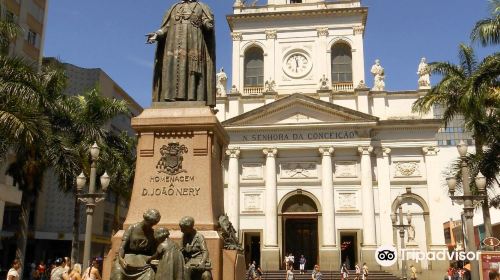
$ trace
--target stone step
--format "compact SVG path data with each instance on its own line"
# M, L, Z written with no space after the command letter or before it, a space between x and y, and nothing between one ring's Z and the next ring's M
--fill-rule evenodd
M376 271L372 272L371 271L368 279L373 280L398 280L399 278L387 272L383 271ZM266 271L262 276L262 280L284 280L286 276L286 270L282 270L280 271ZM323 280L341 280L341 276L340 271L322 271L323 276ZM311 280L311 275L312 271L308 271L303 274L299 274L298 271L294 271L295 279L298 280ZM355 279L355 272L350 270L349 279Z

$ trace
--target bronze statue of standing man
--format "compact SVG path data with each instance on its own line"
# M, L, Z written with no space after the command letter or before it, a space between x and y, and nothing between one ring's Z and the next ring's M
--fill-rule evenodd
M173 5L165 15L159 30L147 35L147 43L158 42L155 58L153 89L153 102L198 101L204 101L207 106L214 107L216 94L215 83L215 42L214 15L207 5L195 0L183 0Z

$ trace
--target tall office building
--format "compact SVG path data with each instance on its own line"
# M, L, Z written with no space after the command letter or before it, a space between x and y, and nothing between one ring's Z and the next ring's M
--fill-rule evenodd
M24 57L40 66L42 62L43 51L47 13L48 0L0 0L0 7L2 19L16 23L21 27L22 32L11 44L8 53Z

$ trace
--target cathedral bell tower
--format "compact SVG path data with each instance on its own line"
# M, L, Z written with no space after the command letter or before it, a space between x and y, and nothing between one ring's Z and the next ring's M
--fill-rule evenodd
M364 66L363 36L368 9L361 6L360 0L342 1L307 0L269 0L263 5L251 5L253 1L236 0L234 4L234 14L227 17L232 34L233 43L232 74L233 91L237 91L243 95L259 95L267 91L272 91L282 94L300 93L305 94L316 94L318 90L331 90L335 92L354 92L354 88L365 79ZM325 97L323 101L332 101Z

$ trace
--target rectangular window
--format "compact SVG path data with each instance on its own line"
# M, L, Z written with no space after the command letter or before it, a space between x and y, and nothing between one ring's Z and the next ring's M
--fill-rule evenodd
M28 32L27 36L27 40L29 44L33 46L37 46L37 37L38 37L36 32L30 29Z
M13 12L7 10L5 14L5 20L8 22L15 22L15 17L14 13L11 13Z

